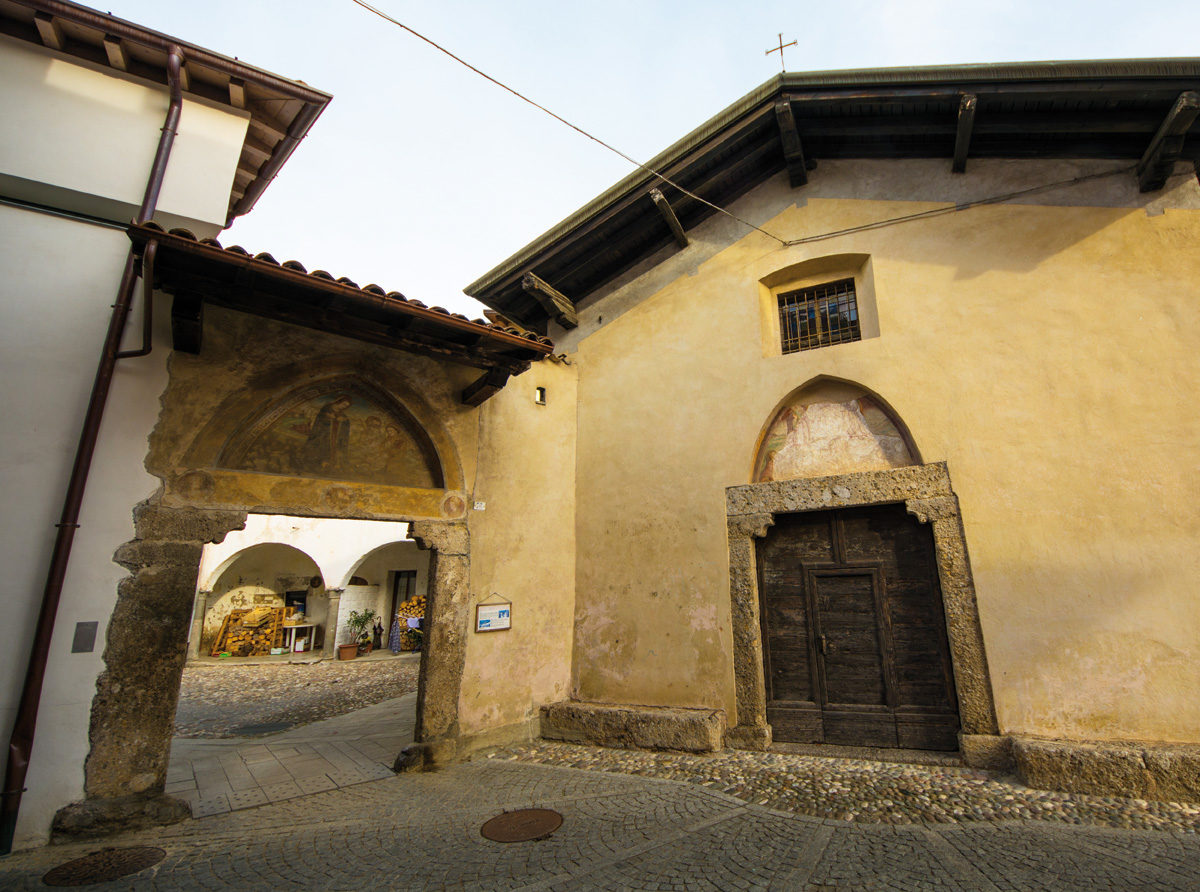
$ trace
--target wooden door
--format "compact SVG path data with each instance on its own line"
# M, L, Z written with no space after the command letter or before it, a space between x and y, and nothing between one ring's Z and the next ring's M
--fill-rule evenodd
M958 714L931 532L908 514L902 504L778 516L757 550L768 721L776 741L957 750Z

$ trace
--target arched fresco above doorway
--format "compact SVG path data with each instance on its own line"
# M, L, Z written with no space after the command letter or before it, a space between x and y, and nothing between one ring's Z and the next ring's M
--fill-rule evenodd
M402 406L364 382L345 378L312 383L281 398L233 435L218 456L215 465L225 469L421 488L442 488L443 476L436 450L425 431Z
M882 470L920 464L920 458L904 424L880 397L853 383L820 377L794 391L778 407L760 438L753 468L753 482L829 476L846 473Z

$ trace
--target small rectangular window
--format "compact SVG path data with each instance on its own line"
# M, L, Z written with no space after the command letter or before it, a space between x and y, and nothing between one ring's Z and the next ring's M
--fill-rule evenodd
M778 294L782 353L789 353L861 339L854 280L851 278Z

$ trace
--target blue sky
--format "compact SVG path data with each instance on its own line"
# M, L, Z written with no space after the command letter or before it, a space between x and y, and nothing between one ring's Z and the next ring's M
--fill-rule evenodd
M117 15L331 92L335 99L251 214L236 222L221 240L290 259L474 316L480 307L460 289L628 173L629 164L488 83L408 34L345 0L209 0L202 4L157 0L109 0L104 8ZM516 0L494 3L374 0L375 5L491 74L640 160L647 159L779 71L778 54L764 55L783 31L789 71L935 64L1200 55L1200 4L1166 0L1152 5L1109 2L972 2L848 0L839 4L678 2L575 3Z

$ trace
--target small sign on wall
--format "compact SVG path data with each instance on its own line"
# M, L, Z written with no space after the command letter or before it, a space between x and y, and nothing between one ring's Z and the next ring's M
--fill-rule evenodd
M501 603L478 604L476 608L476 632L488 632L506 630L511 629L511 602L506 601Z

